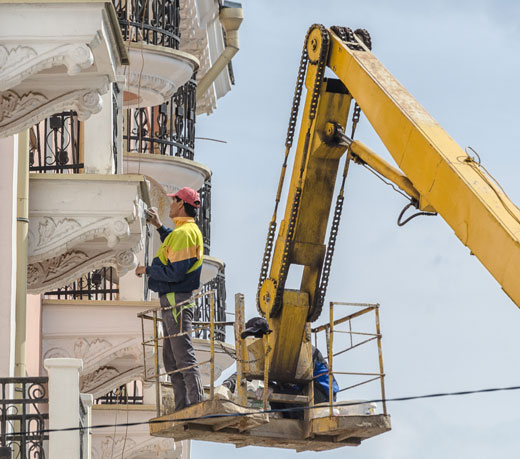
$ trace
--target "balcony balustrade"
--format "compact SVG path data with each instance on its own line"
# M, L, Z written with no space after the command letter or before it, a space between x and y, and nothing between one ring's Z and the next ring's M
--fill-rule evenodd
M137 381L133 381L133 382L122 385L117 388L98 398L94 402L95 404L108 405L124 405L128 404L135 405L142 405L144 400L142 386L142 384Z
M48 382L48 377L34 377L32 378L0 378L0 458L7 458L15 457L20 459L39 458L45 459L44 442L50 438L44 432L48 418L48 398L46 386ZM17 456L12 456L13 451Z
M125 41L136 42L142 41L148 44L157 45L179 50L180 37L179 30L180 19L179 8L179 0L113 0L113 4L116 10L123 37Z
M29 169L31 172L46 173L79 173L84 166L81 157L80 147L81 145L81 124L75 112L69 111L52 115L52 116L31 127L30 132L29 159Z
M126 113L125 126L123 137L127 152L146 153L173 156L194 160L194 155L196 108L196 84L193 77L185 84L166 102L158 106L143 108L128 109Z
M215 278L202 286L201 293L207 292L213 290L216 292L215 299L215 322L226 322L226 299L225 276L224 268L221 269ZM194 312L194 323L196 327L197 322L210 322L210 297L206 294L197 299L197 303ZM224 343L226 335L225 325L217 325L215 328L215 339ZM208 340L210 331L208 326L195 332L194 337Z
M117 300L119 292L115 270L111 267L105 267L91 272L68 285L52 291L45 292L44 298L91 300Z
M204 255L210 255L211 229L211 178L208 178L205 182L203 187L198 190L201 202L200 207L196 221L200 229L203 236L204 246Z

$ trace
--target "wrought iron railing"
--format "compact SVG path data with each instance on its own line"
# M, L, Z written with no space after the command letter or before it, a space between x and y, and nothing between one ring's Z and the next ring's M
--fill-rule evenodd
M112 148L114 167L114 173L118 174L120 165L118 163L118 159L121 147L120 126L119 128L120 119L119 121L120 108L119 103L120 95L119 97L121 91L117 83L113 83L112 88L113 88L112 95Z
M134 42L144 42L150 44L163 46L175 49L179 49L180 38L179 27L180 21L179 0L112 0L117 13L121 30L124 40Z
M94 403L99 404L110 405L143 404L142 386L136 381L123 385L108 393L103 396L96 399Z
M46 387L48 377L35 377L33 378L0 378L0 458L7 458L15 457L19 459L45 458L44 441L48 440L48 435L44 433L46 421L48 420L48 397ZM11 456L14 451L15 455Z
M127 109L123 138L127 152L133 152L174 156L194 160L194 154L196 110L196 84L195 77L193 77L175 93L170 100L158 106L143 108Z
M80 155L81 135L80 124L76 112L70 111L56 114L55 114L35 125L30 129L29 159L29 170L32 172L47 173L78 173L84 166Z
M196 221L202 233L204 245L204 254L209 256L210 252L211 221L211 178L208 178L205 182L202 188L198 191L201 201L200 207Z
M226 299L225 276L225 271L222 267L215 278L202 286L201 293L208 292L211 290L216 290L215 307L215 322L226 322ZM194 322L210 322L210 297L207 295L203 295L196 300L197 304L194 313ZM215 339L224 342L226 334L225 325L215 325ZM210 329L205 327L195 332L195 338L209 339Z
M66 286L45 293L43 298L66 299L110 300L114 300L118 299L119 289L118 287L115 269L111 267L105 267L87 274L76 281Z

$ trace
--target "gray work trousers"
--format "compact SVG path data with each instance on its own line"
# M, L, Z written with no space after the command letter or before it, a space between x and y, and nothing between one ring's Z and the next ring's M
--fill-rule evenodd
M179 410L202 401L204 397L199 368L195 366L197 363L190 332L179 336L165 339L163 347L163 362L167 373L187 367L192 367L170 375L174 394L175 411ZM162 310L163 328L164 336L169 336L184 332L192 331L193 307L189 307L185 304L177 307L171 305L166 295L160 295L160 304L162 308L173 306L174 309ZM175 303L178 304L186 300L192 295L188 293L175 293Z

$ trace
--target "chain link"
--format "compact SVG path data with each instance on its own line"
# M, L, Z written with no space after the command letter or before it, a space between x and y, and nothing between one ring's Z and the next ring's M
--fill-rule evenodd
M267 278L274 243L276 228L276 215L286 170L289 152L293 142L299 107L309 59L307 51L307 46L309 35L315 28L319 28L321 35L321 47L318 60L311 63L317 65L316 76L312 90L312 94L308 117L310 121L300 167L300 182L295 191L293 199L276 287L276 295L272 306L271 313L276 314L282 306L282 297L285 286L289 265L289 256L301 199L301 182L307 158L311 125L316 115L320 92L325 73L329 43L329 34L324 26L315 24L309 28L304 43L291 110L285 145L286 149L275 204L275 209L269 226L257 291L257 308L261 314L259 292L263 283ZM333 256L344 202L344 187L350 159L350 149L348 150L344 169L341 189L336 202L318 293L310 312L309 317L310 321L316 320L321 313L328 284ZM355 39L355 33L367 47L371 50L371 37L365 29L357 29L354 33L350 28L334 26L330 28L352 50L364 50ZM360 118L361 109L356 102L353 113L351 138L353 138L357 124Z
M272 307L271 314L276 314L281 307L284 287L287 277L289 264L288 263L288 259L293 238L296 221L301 197L301 186L296 189L291 209L291 213L287 230L282 258L276 290L275 300Z
M219 343L219 344L221 348L224 352L225 353L237 362L241 363L242 364L250 364L258 362L264 359L265 359L265 355L263 355L255 359L247 360L241 359L236 356L236 353L232 353L225 348L222 343ZM271 349L272 348L268 347L267 352L268 353Z
M321 275L320 283L314 304L311 309L308 319L310 321L314 321L320 316L324 303L330 275L332 262L343 208L344 198L344 188L350 160L350 148L349 146L345 163L340 191L337 197L333 218L330 230L329 238L325 257ZM355 40L354 34L350 28L344 27L334 26L330 28L351 49L362 50L362 47L353 44ZM353 139L361 113L361 109L356 101L354 108L352 118L352 124L351 139ZM370 36L365 29L358 29L354 32L361 37L362 40L369 49L371 49L371 43Z
M257 309L261 313L259 293L263 282L267 279L274 243L276 228L276 215L286 170L288 157L293 141L298 115L308 62L307 44L309 35L315 27L319 27L322 35L322 47L320 51L320 59L313 89L309 119L313 120L315 116L321 85L325 71L326 61L326 53L328 49L328 32L322 25L313 25L308 31L305 38L300 62L290 115L285 145L286 149L280 177L273 216L268 229L268 233L263 256L257 291ZM279 281L277 287L276 299L273 305L273 312L277 311L281 305L280 297L284 287L288 269L287 263L289 251L299 206L301 190L299 186L294 196L281 265Z

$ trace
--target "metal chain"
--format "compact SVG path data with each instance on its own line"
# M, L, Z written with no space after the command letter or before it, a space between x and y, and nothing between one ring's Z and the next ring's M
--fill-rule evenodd
M275 299L272 308L272 313L277 313L282 305L282 298L288 273L289 263L289 255L300 204L301 196L301 181L307 156L309 145L308 140L305 144L300 171L300 182L298 187L296 188L291 210L280 267ZM325 27L321 25L314 25L310 28L309 32L316 27L320 28L321 38L321 47L319 55L318 67L316 73L309 112L309 121L315 118L319 95L325 72L329 43L329 36ZM310 122L306 135L309 139L311 125Z
M225 348L222 343L218 343L223 351L229 356L236 361L241 363L242 364L250 364L255 363L264 359L265 359L265 355L263 355L255 359L247 360L241 359L236 356L236 353L232 353ZM268 348L269 352L270 348Z
M307 44L309 35L315 27L319 27L322 35L322 48L320 51L320 59L312 96L309 118L314 119L316 111L319 92L325 71L326 55L323 59L324 50L328 50L328 34L325 28L320 25L314 25L309 28L304 41L290 115L285 145L286 149L282 167L272 220L269 225L267 238L264 251L258 285L257 294L257 310L262 313L259 303L259 294L261 286L268 276L269 265L271 260L277 224L276 219L277 211L286 171L288 157L293 141L298 115L308 62ZM280 276L282 290L285 283L287 272L287 261L290 244L298 210L301 191L297 190L292 204L291 217L289 223L281 269L283 276ZM279 301L275 301L273 305L273 312L276 307ZM279 299L279 293L280 289L278 287L276 298ZM288 237L291 231L291 238Z
M330 275L332 262L343 208L344 198L344 188L349 166L351 153L349 146L345 163L340 191L337 198L325 257L321 275L320 283L315 301L308 318L309 321L314 321L320 316L324 303ZM354 33L349 27L332 26L331 29L350 49L363 50L361 46L357 45L354 34L358 35L367 47L371 50L371 39L369 33L364 29L357 29ZM351 139L354 139L355 132L361 115L361 109L356 101L353 112L352 123Z
M296 189L291 209L291 213L287 230L284 247L276 290L276 294L271 313L276 313L280 308L282 304L282 298L289 267L288 259L292 241L293 239L295 226L301 198L301 186Z
M277 225L276 220L278 206L286 171L288 155L292 146L297 120L298 114L308 61L307 48L307 44L310 28L305 38L299 66L293 99L290 114L288 127L285 144L286 149L281 171L280 176L278 190L275 200L275 206L272 219L269 225L267 238L264 250L257 291L257 308L260 313L259 296L260 289L263 283L267 278L274 242L276 229Z

